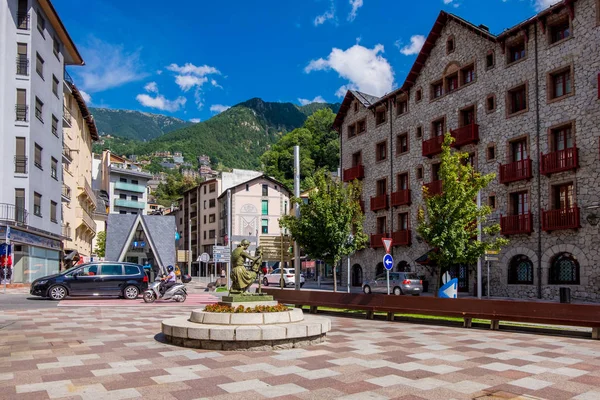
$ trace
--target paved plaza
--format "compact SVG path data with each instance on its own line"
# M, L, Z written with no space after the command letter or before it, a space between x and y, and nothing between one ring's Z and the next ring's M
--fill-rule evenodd
M221 399L264 398L311 399L506 399L523 398L600 400L600 342L587 339L447 327L326 315L333 323L326 343L308 348L260 352L215 352L174 347L160 342L160 321L166 317L189 314L190 307L168 307L57 307L52 309L6 311L0 318L0 399L176 399L180 400L208 398Z

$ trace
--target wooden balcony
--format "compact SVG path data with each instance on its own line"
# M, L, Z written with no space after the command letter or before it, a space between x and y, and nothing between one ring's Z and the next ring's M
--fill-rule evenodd
M532 162L530 158L518 161L506 164L501 164L499 168L499 179L500 183L505 184L512 182L523 180L527 180L532 178Z
M546 154L541 153L540 173L544 175L577 169L578 167L578 151L577 147L574 147Z
M422 146L422 155L425 157L431 157L442 152L442 145L444 140L444 136L439 136L423 141Z
M388 198L387 194L384 194L379 196L371 197L370 203L370 207L371 211L376 211L389 208L388 207Z
M410 189L405 189L407 190L402 190L395 192L394 191L391 195L391 206L394 207L405 205L409 205L411 204L411 200Z
M364 166L361 164L352 167L344 170L343 175L343 180L344 182L348 182L356 179L360 179L359 180L364 178Z
M371 234L370 239L370 247L373 248L383 248L384 246L382 240L382 238L388 237L390 236L386 233L382 233L384 234Z
M479 128L478 124L471 124L451 131L451 134L455 140L452 147L460 147L472 143L478 143L479 139Z
M401 230L392 233L392 240L393 246L410 246L411 244L411 230Z
M442 193L442 182L441 180L437 180L423 185L424 190L426 187L427 191L427 196L441 195Z
M501 216L500 221L501 229L501 233L504 235L529 234L533 231L533 224L532 215L529 211L529 213L517 215Z
M577 229L581 227L580 222L580 208L576 206L571 208L566 209L550 210L546 211L542 210L542 230L545 231L564 230L569 229Z

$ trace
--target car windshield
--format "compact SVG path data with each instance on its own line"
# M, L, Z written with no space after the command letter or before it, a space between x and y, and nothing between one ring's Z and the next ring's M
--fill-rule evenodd
M63 270L63 274L69 274L76 270L77 269L81 267L81 265L78 265L74 266L64 271Z

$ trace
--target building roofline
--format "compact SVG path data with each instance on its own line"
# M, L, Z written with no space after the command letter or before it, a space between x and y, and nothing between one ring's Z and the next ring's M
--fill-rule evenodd
M67 82L67 84L70 88L77 103L83 117L87 125L93 140L94 141L100 140L99 139L98 131L94 119L89 110L81 93L78 89L75 84Z
M69 34L55 9L50 0L38 0L40 6L45 13L57 34L63 43L73 61L68 63L65 57L65 65L86 65L80 54L75 44Z
M226 195L228 189L234 189L259 179L266 179L272 182L277 184L287 191L290 195L293 195L293 191L290 190L286 185L279 181L275 179L264 174L258 176L242 182L238 184L228 188L227 190L223 191L223 193L217 197L219 199Z
M574 9L573 10L574 4L577 0L562 0L541 11L533 16L505 30L497 37L498 41L504 41L508 37L513 35L529 27L530 25L540 21L545 21L545 18L549 15L557 13L561 11L565 8L568 8L571 15L573 15Z

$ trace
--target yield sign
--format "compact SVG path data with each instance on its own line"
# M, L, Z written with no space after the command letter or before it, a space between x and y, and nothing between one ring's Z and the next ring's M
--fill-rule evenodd
M392 238L382 238L382 241L385 248L386 253L390 254L390 251L392 243Z

